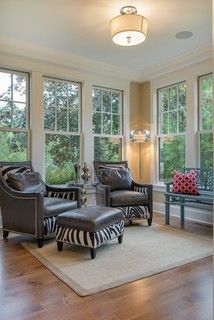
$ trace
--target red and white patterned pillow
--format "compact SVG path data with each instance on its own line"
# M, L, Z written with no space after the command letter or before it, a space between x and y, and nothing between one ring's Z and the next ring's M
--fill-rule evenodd
M197 176L197 171L195 170L191 170L187 173L183 173L176 171L174 171L173 180L173 185L172 192L175 193L183 193L187 194L198 195L199 194L197 184L197 180L196 182Z

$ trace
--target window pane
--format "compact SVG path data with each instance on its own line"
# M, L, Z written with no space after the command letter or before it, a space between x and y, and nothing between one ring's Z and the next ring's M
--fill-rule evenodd
M0 72L0 100L7 100L5 101L11 100L11 74L9 73L4 72Z
M120 103L120 95L117 93L112 93L112 112L115 113L119 113L120 109L119 111Z
M75 83L67 82L62 82L59 80L50 80L46 79L44 82L44 93L43 95L45 111L44 125L45 129L51 130L57 132L79 132L79 108L80 100L79 102L80 92L80 85ZM54 118L56 113L56 119ZM56 126L54 125L56 120Z
M179 89L178 94L178 107L181 109L186 109L186 84L180 84L178 88L179 88L178 91Z
M26 102L26 77L21 75L15 74L13 74L13 100L19 102Z
M172 176L172 173L174 169L179 170L179 171L184 169L185 165L185 136L171 136L163 138L159 138L159 177L160 181L165 181L169 180Z
M68 86L67 88L67 83L59 82L57 82L56 85L56 105L59 107L67 107L67 92Z
M25 128L26 126L26 107L25 103L13 103L13 121L12 126L18 128Z
M167 112L165 112L161 114L161 125L160 123L161 132L159 133L166 134L168 133L168 119L169 113Z
M169 111L172 110L176 110L177 108L177 87L173 87L169 89Z
M80 156L80 137L78 136L63 135L51 134L46 134L45 147L45 158L46 178L46 182L50 184L60 184L68 182L71 180L74 180L74 170L73 166L75 162L79 162Z
M103 90L103 111L106 112L111 112L111 92L109 91Z
M213 166L213 134L211 133L201 133L200 136L200 167L205 169L212 168Z
M11 108L11 103L9 102L4 101L0 101L0 127L11 127L12 123L11 119L12 115Z
M115 135L119 135L120 133L120 117L118 115L114 115L113 113L112 118L112 134Z
M202 78L201 79L201 116L202 126L202 130L211 130L212 128L212 109L213 111L212 102L212 75L209 75L209 76Z
M54 131L55 129L55 108L53 107L49 108L47 108L45 109L44 120L44 125L45 129L51 130Z
M57 108L57 131L67 131L67 108Z
M74 108L74 110L70 109L69 110L69 132L77 132L78 130L78 113L77 109L76 112Z
M160 108L161 112L168 111L168 104L169 90L167 89L163 90L160 90L159 94L159 98Z
M179 120L178 118L179 132L182 133L180 132L185 132L186 130L186 112L182 107L179 111Z
M106 134L111 134L111 114L107 114L103 113L103 133Z
M26 161L28 157L27 156L27 142L28 138L26 132L18 132L0 131L0 146L1 144L0 153L0 161Z
M95 133L100 134L101 132L101 113L94 113L93 116L93 133Z
M118 138L94 137L94 160L109 161L120 161L121 159L121 155L122 139Z
M93 106L93 110L96 111L101 111L101 90L99 89L94 89L92 90Z
M50 106L54 106L55 104L55 82L50 80L45 80L44 83L44 92L43 94L44 104L46 107Z
M68 103L69 107L76 108L74 109L78 108L79 100L79 86L75 84L68 84Z
M169 112L169 133L177 133L177 111L171 111L173 112Z
M174 133L175 134L179 132L186 132L186 83L181 83L164 89L158 90L158 100L159 106L158 104L159 111L158 109L160 127L159 129L159 133L162 134Z

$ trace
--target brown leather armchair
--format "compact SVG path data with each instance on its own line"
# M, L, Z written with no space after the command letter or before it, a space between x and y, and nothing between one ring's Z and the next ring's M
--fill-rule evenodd
M42 194L38 192L31 192L19 191L11 188L7 181L7 176L8 172L23 172L26 170L34 171L30 161L25 162L20 162L16 163L6 162L0 162L0 201L3 229L3 237L7 238L10 231L14 233L19 233L29 235L35 237L38 242L38 247L42 247L45 236L53 235L56 230L56 218L58 214L77 208L81 207L81 188L77 187L55 186L46 185L46 193Z
M115 170L119 169L120 170L124 168L128 169L128 161L114 162L94 161L95 175L97 179L95 195L96 195L96 204L101 206L118 207L123 211L125 220L127 220L132 224L132 220L143 219L147 219L149 227L152 223L153 211L153 197L152 199L153 186L149 184L140 184L133 181L129 174L128 180L130 178L130 186L126 189L120 187L121 184L119 178L117 182L113 181L110 181L111 177L108 173L108 168ZM102 172L103 170L107 170L107 177L106 181L110 182L110 185L109 185L103 181Z

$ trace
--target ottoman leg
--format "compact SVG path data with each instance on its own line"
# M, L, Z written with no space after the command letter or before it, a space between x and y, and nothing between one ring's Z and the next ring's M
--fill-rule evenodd
M59 241L57 241L57 245L58 251L62 251L63 247L63 242Z
M91 259L94 259L96 256L96 249L94 248L90 248Z
M123 240L123 234L119 236L118 239L118 243L121 244Z

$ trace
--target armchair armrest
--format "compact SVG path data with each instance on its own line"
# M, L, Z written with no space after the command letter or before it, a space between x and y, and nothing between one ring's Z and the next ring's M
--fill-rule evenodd
M56 197L73 200L77 201L77 207L80 208L81 206L81 199L82 189L81 187L73 186L69 187L65 185L50 185L46 184L47 191L47 195L50 197Z
M134 181L132 181L132 186L134 190L141 189L145 189L149 195L150 192L151 194L153 190L153 185L149 184L141 184ZM143 191L138 191L141 192Z
M95 198L96 196L96 204L102 206L110 206L110 191L111 189L109 185L97 184L96 187Z
M4 229L26 234L31 235L38 238L42 235L43 231L43 225L44 213L43 209L44 201L44 196L39 193L31 193L21 192L13 189L6 185L3 185L0 194L2 219L3 229Z
M132 184L133 190L147 194L148 198L148 207L150 214L150 218L152 221L153 211L153 185L149 184L140 184L134 181L132 181Z

